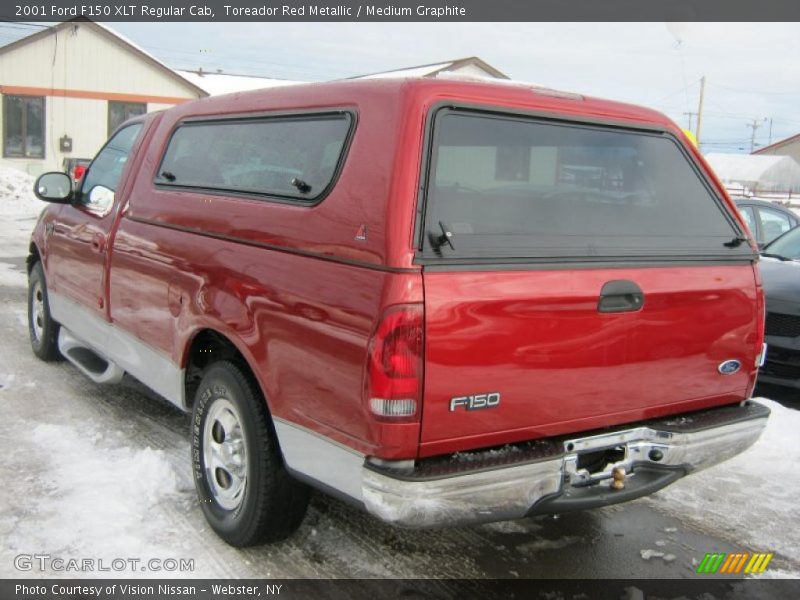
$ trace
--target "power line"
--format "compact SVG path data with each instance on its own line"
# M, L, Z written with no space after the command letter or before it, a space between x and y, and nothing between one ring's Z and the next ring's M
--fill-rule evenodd
M687 84L680 88L674 91L651 103L653 105L658 105L668 98L670 98L678 94L683 93L690 87L695 85L701 81L698 78L697 80Z
M19 21L9 20L11 19L0 18L0 23L2 23L6 26L22 26L39 28L48 29L52 26L49 25L43 25L38 23L34 23Z
M759 89L748 89L738 88L716 83L709 84L710 85L731 91L742 93L746 93L764 95L787 96L798 95L798 91L790 92L784 92L766 91Z

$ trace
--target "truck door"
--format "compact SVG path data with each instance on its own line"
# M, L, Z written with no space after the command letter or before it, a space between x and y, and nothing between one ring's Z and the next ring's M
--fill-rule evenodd
M94 159L84 176L74 202L63 207L55 221L50 244L48 274L53 290L106 318L104 269L108 236L112 228L119 204L119 199L116 193L129 159L143 127L143 122L135 122L118 130L109 140Z

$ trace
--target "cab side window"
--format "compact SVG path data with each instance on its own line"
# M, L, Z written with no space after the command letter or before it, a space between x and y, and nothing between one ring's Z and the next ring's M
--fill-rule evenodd
M119 181L134 144L142 129L142 123L136 123L120 130L112 137L94 159L84 177L81 188L81 202L91 209L103 212L110 210Z

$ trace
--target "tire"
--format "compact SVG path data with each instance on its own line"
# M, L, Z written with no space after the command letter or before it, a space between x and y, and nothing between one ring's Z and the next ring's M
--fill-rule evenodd
M60 326L52 317L50 312L48 295L44 273L41 262L36 262L29 273L28 300L28 321L30 341L33 352L38 358L44 361L54 361L62 359L58 347L58 337Z
M311 490L304 484L292 478L284 467L275 432L263 397L248 372L234 362L223 361L210 364L205 370L196 393L192 418L192 461L196 488L203 512L212 529L231 546L243 547L282 540L290 536L300 525L307 510Z

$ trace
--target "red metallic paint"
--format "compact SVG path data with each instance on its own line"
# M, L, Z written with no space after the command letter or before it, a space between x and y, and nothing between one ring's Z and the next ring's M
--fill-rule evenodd
M32 238L44 257L52 288L90 306L100 290L105 299L105 318L162 352L177 365L185 365L188 349L198 332L208 328L227 336L251 365L274 415L295 422L366 454L389 459L410 458L582 430L738 401L746 397L755 380L755 368L727 377L717 375L716 364L731 357L751 365L762 339L763 300L751 266L525 271L425 272L415 263L414 232L426 120L431 109L443 102L471 103L509 109L667 128L686 144L738 221L742 221L717 179L674 123L649 109L589 98L558 97L520 85L434 80L379 80L295 86L203 99L146 118L141 147L124 172L111 221L96 223L79 208L49 206ZM347 109L357 115L356 132L337 183L326 199L313 207L157 187L152 183L170 133L183 119L249 113L275 113ZM363 395L368 342L386 306L424 302L427 326L422 423L384 423L368 416ZM595 310L600 288L607 280L636 280L647 296L644 309L636 313L601 315ZM72 248L53 248L43 230L50 220L75 231L95 227L109 236L105 252L96 257L75 242ZM447 412L451 395L501 391L501 407L469 414ZM368 239L356 239L365 228Z
M426 382L422 445L422 455L454 451L485 443L477 437L494 433L488 445L569 433L647 418L742 399L751 377L748 367L729 377L717 373L719 363L735 358L745 365L755 364L758 313L751 265L615 269L425 273L426 323ZM635 281L646 296L643 308L637 312L598 313L599 292L605 282L621 279ZM449 411L450 397L489 392L501 393L500 406L477 412Z

